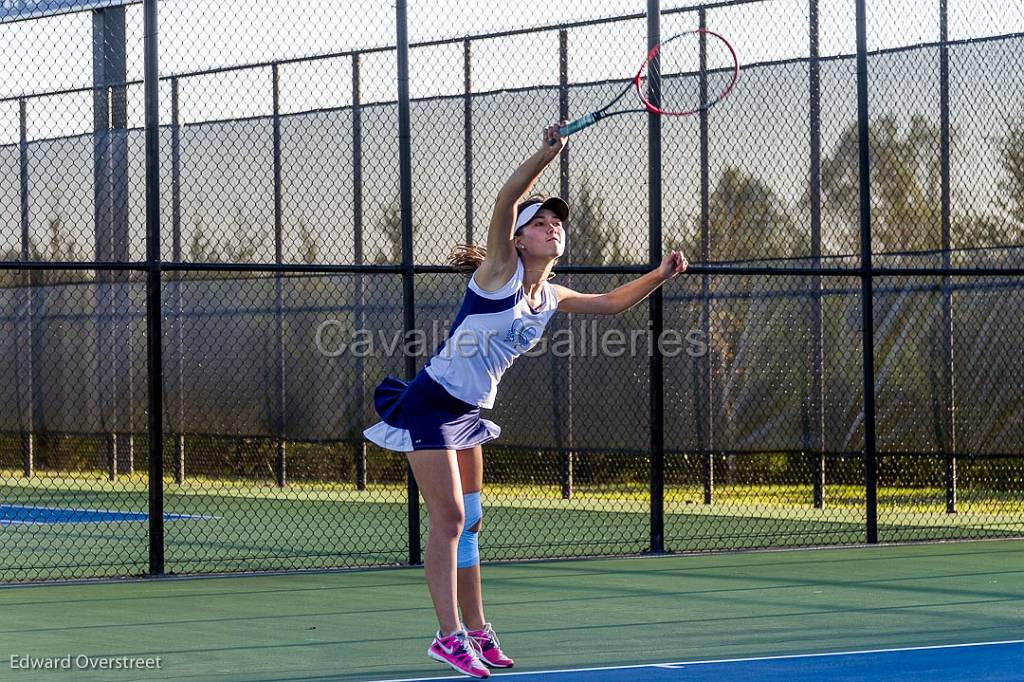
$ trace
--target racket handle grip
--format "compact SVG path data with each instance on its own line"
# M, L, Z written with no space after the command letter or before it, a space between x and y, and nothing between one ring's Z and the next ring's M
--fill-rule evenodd
M596 112L583 116L559 128L559 133L562 137L566 137L574 133L584 129L597 122L599 117Z

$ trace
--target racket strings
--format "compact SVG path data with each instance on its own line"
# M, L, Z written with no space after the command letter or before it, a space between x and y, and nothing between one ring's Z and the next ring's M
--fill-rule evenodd
M735 57L729 45L712 34L693 31L673 38L663 43L657 55L645 65L638 83L640 93L656 107L669 114L687 113L708 108L728 94L734 81L736 70Z

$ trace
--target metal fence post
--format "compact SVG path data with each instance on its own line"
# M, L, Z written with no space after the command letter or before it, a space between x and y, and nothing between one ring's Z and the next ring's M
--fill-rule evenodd
M105 46L107 62L105 76L109 84L110 126L109 136L110 146L110 180L111 253L113 261L124 262L131 260L130 252L127 89L126 26L124 6L108 8L100 11L106 18ZM134 390L132 358L133 335L127 330L112 336L115 395L114 400L118 464L121 472L131 475L134 471ZM124 269L111 275L115 285L112 299L116 316L112 321L113 329L129 330L132 320L130 286L132 274Z
M876 449L873 302L873 281L870 188L870 170L871 166L869 142L870 131L868 105L867 37L865 0L856 0L858 125L859 137L859 194L861 266L860 270L861 286L864 407L864 466L866 513L866 542L878 543L877 521L877 458Z
M944 470L946 511L951 514L957 511L955 408L953 340L953 307L951 279L947 274L942 277L942 358L943 398L942 449L945 454ZM940 165L942 268L947 271L951 266L950 251L951 247L950 222L951 203L950 188L950 136L949 101L948 13L947 0L939 0L940 24Z
M712 388L712 357L710 348L711 328L711 302L710 275L705 272L702 276L702 309L701 322L704 341L708 344L708 351L699 365L698 401L703 400L704 413L698 409L698 441L705 454L703 458L703 482L704 488L703 501L705 505L713 504L714 482L714 462L712 450L714 446ZM700 238L701 262L708 263L710 259L709 190L709 138L707 110L703 108L699 115L700 147ZM699 55L699 95L701 103L708 99L706 36L701 32ZM706 10L700 9L698 14L700 29L706 30Z
M175 484L183 484L185 477L184 397L183 328L183 313L181 287L181 271L175 270L170 274L171 316L173 354L171 358L171 366L177 393L173 408L176 417L177 433L174 439L174 450L173 459ZM171 181L172 261L176 263L181 262L181 181L179 80L176 76L171 82Z
M157 23L157 0L144 0L145 145L146 171L147 281L147 344L148 404L149 574L155 576L164 574L163 420L162 328L159 175L160 169L159 146L159 101Z
M472 99L472 48L471 39L467 37L463 42L463 72L464 77L463 100L464 134L464 177L465 187L464 191L465 203L465 244L474 244L474 211L473 158L473 122Z
M125 262L129 260L127 97L126 19L124 7L108 7L92 12L94 155L95 238L97 260ZM104 427L107 431L106 444L110 480L116 480L119 473L133 473L133 462L131 352L131 336L121 331L129 326L131 301L128 289L130 274L124 271L96 272L98 289L97 344L98 368L108 376L100 379L101 387L99 394Z
M409 80L408 62L409 58L409 49L406 0L396 0L397 56L400 199L403 293L403 330L407 340L415 329L415 296L413 263L411 136ZM419 492L411 467L407 465L407 491L409 546L409 564L421 564L420 534ZM407 379L411 379L417 370L414 354L407 353L405 359L405 373Z
M812 377L809 400L810 415L806 446L811 458L813 482L813 504L816 509L823 509L825 499L825 465L823 359L823 316L822 277L816 274L811 277L812 296L811 303L811 365ZM809 0L809 69L810 179L809 194L812 268L821 269L821 163L819 29L818 0Z
M17 382L19 395L27 397L19 400L21 413L19 418L21 459L23 477L30 478L34 475L34 440L35 432L33 403L36 390L33 373L34 361L34 331L33 300L34 296L33 271L24 269L20 274L16 308L19 367ZM29 228L29 178L27 116L27 104L25 98L19 98L19 144L20 258L23 262L32 258Z
M286 464L286 436L285 432L286 418L286 391L285 358L283 334L283 287L282 272L278 270L274 273L275 311L275 334L274 338L275 378L274 386L275 402L275 422L274 426L276 451L275 464L276 487L282 488L287 485ZM273 64L271 68L272 81L273 131L274 236L275 264L279 266L283 263L283 245L282 241L283 215L281 183L282 179L281 157L280 104L280 80L279 65Z
M651 332L656 340L649 362L650 460L650 552L657 553L665 551L664 536L664 364L660 343L663 327L663 290L659 288L650 296L649 309ZM648 165L649 259L652 264L659 264L662 258L662 157L660 116L648 113ZM651 49L660 42L660 0L647 0L647 49ZM661 79L659 58L651 60L648 74L647 93L655 107L660 103Z
M573 382L574 358L572 352L565 357L565 377L555 379L556 410L562 411L561 415L555 419L556 437L561 451L560 492L562 499L571 499L573 494L575 454L573 450ZM563 28L558 32L559 46L559 120L568 120L570 104L569 88L568 31ZM570 148L567 144L561 151L559 159L559 191L562 198L568 201L570 189ZM570 241L564 258L568 264L573 264L572 252L574 241ZM567 286L573 288L573 277L570 273L566 277ZM571 333L572 315L568 314L567 325ZM557 359L553 353L553 360Z
M354 262L358 265L364 264L363 223L362 162L361 60L359 53L353 53L352 60L353 175ZM365 439L360 438L355 449L355 488L360 491L365 490L367 486L367 445ZM355 299L354 330L362 330L364 326L364 276L362 272L355 274ZM365 395L365 366L362 354L356 353L356 372L359 392L360 396Z
M116 45L111 34L117 32L108 10L96 10L92 15L93 61L93 174L95 260L100 261L113 261L113 247L112 164L110 138L110 89L108 83L124 79L123 75L113 73L115 63L119 61L113 51ZM108 479L116 482L118 474L117 447L117 435L116 375L112 380L109 375L116 362L113 357L114 331L112 323L114 277L112 272L96 270L95 274L96 290L96 313L97 399L99 403L100 425L104 437L103 446Z

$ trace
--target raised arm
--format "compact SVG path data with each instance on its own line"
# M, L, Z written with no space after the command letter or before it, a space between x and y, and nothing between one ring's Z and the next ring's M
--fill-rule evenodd
M515 270L517 257L513 241L517 204L529 191L542 171L561 152L566 140L558 134L558 124L545 129L541 147L515 170L498 192L489 228L487 242L487 256L475 274L477 284L486 290L497 289L509 279Z
M560 285L553 285L558 297L558 310L563 312L606 315L617 314L635 305L664 283L686 270L689 264L680 251L673 251L665 256L659 267L636 279L607 292L599 294L584 294Z

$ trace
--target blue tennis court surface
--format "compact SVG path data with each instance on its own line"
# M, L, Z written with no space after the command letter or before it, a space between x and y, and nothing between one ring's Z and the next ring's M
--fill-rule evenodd
M148 514L143 512L127 512L123 511L17 505L0 504L0 525L36 525L123 522L143 522L148 520ZM164 514L164 520L196 520L211 519L215 517L181 514Z
M627 679L642 682L707 682L729 680L768 682L818 682L822 680L842 682L859 682L870 679L906 682L1017 681L1024 679L1024 640L850 652L667 663L644 665L530 672L496 672L492 678L514 677L517 682L616 682ZM446 676L385 681L387 682L418 682L423 680L468 679L464 676Z

